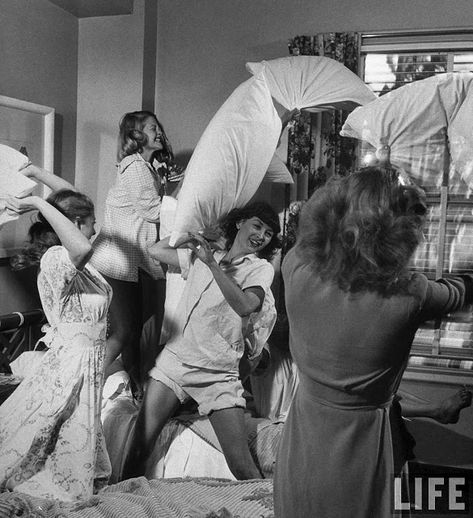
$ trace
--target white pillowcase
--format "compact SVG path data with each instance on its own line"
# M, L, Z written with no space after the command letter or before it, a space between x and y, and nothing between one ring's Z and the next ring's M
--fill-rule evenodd
M405 85L378 98L373 102L357 108L348 116L340 134L366 141L379 151L386 144L390 149L390 162L406 171L417 183L439 187L442 183L443 171L448 166L449 151L457 168L450 171L450 184L462 191L465 186L463 181L469 182L473 175L473 132L471 128L471 110L473 103L473 73L447 73L434 76Z

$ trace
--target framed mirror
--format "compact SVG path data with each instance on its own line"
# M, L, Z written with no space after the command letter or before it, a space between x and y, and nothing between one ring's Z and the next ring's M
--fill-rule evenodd
M31 162L52 172L54 168L54 122L55 112L54 108L0 95L0 143L11 147L25 154ZM27 234L31 221L31 214L24 214L19 219L5 223L0 230L0 259L12 256L23 247L27 239ZM48 194L43 186L38 186L33 193L39 195L44 196Z

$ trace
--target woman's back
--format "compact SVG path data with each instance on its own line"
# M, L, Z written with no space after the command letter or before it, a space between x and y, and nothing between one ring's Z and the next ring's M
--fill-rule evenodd
M343 291L334 283L323 281L305 264L293 249L286 257L283 266L286 289L286 306L290 322L291 352L302 375L324 386L345 392L340 397L357 396L354 401L377 404L386 401L396 389L399 371L405 364L418 323L419 308L422 295L406 294L384 297L374 292L351 293ZM413 281L412 293L417 284Z
M274 493L276 516L293 518L310 516L337 517L343 516L388 518L393 515L393 475L398 472L397 451L393 445L390 407L407 362L411 344L420 323L460 308L471 298L471 279L459 278L429 282L424 275L408 273L407 265L422 237L422 228L426 207L423 193L416 188L402 185L394 172L375 168L367 168L344 178L334 178L314 194L301 213L296 246L286 256L282 268L286 289L286 305L290 328L290 348L300 372L300 383L284 427L275 470Z

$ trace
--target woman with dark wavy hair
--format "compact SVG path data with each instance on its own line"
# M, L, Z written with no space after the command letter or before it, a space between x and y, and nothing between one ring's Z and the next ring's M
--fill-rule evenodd
M302 209L296 244L285 257L282 268L285 285L285 297L290 329L290 349L300 374L300 383L286 422L278 453L275 473L274 494L276 516L280 518L319 516L326 518L345 516L387 518L393 515L393 475L396 471L389 411L406 365L414 336L421 323L458 309L472 300L472 277L466 276L430 281L424 275L408 271L409 261L421 240L426 206L424 193L414 186L402 186L395 172L373 167L363 169L347 177L333 179L317 191Z
M156 440L167 421L182 403L192 399L197 403L200 415L208 415L230 469L236 479L260 478L260 472L253 460L248 445L244 414L245 402L239 369L240 361L249 347L248 356L255 356L259 354L274 325L276 314L271 288L274 271L268 260L279 246L279 219L273 209L265 203L256 202L241 209L234 209L221 223L225 245L224 250L214 250L202 234L190 234L175 245L186 249L180 250L169 246L169 237L150 248L150 253L160 261L180 267L183 273L188 272L186 284L175 317L175 325L164 348L151 371L142 405L135 426L133 439L124 468L123 478L145 475L147 458L151 455Z
M43 308L49 324L42 340L48 347L39 363L0 407L0 491L11 490L39 497L71 501L88 499L100 485L105 485L112 470L105 445L100 417L107 314L112 294L111 288L98 271L88 263L93 251L90 239L95 233L95 219L93 203L87 196L74 190L73 186L53 193L45 200L37 196L31 196L21 199L10 197L6 200L6 208L15 213L38 210L37 220L30 228L30 244L12 263L15 269L31 266L38 266L37 284ZM66 182L43 170L30 166L25 174L40 179L49 187L68 186Z

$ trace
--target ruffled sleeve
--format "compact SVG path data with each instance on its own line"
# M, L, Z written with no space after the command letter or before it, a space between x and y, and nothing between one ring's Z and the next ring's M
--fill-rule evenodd
M40 267L41 274L45 277L58 293L63 293L74 277L77 275L78 271L70 259L69 254L66 248L62 246L54 246L49 248L41 258Z

